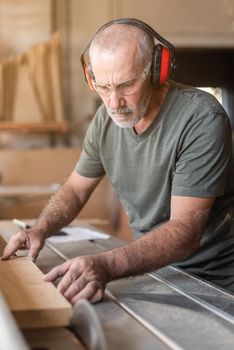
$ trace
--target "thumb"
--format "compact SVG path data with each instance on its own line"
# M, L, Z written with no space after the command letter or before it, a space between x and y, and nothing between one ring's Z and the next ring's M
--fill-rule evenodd
M55 281L58 278L63 276L68 270L70 265L70 261L69 260L64 263L55 267L46 274L44 276L44 281L49 282Z

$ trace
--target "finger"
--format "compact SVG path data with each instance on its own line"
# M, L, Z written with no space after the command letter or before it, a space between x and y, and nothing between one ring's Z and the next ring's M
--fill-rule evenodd
M66 262L58 266L57 266L51 270L51 271L44 275L43 280L47 282L52 282L58 278L62 276L68 271L70 265L68 260Z
M94 302L96 302L102 299L103 295L103 293L101 289L96 282L89 282L83 290L70 300L71 303L74 304L79 300L81 299L85 299L93 303Z
M57 287L57 288L61 294L65 294L65 293L70 286L80 277L81 273L79 273L79 271L72 269L71 270L67 272L63 278L59 283Z
M26 245L27 243L27 236L25 232L22 231L20 232L11 238L4 250L2 258L2 260L6 260L10 258L22 245Z
M28 256L31 260L35 262L37 258L39 253L42 246L41 242L39 241L40 240L36 241L32 243L31 244L28 254Z
M73 298L76 295L82 290L86 287L85 286L89 283L82 275L80 277L76 277L78 278L71 284L70 285L64 293L65 298L67 298L69 300Z
M95 303L103 299L104 293L104 291L99 288L98 289L96 292L89 300L91 303Z

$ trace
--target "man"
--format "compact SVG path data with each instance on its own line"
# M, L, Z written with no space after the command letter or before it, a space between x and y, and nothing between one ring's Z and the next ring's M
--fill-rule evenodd
M223 109L212 96L196 89L176 83L168 79L171 64L160 62L159 76L163 75L168 67L168 75L155 83L154 78L157 74L158 64L152 68L155 57L154 35L146 24L133 19L112 22L101 28L92 40L89 51L90 61L87 78L92 87L101 97L103 104L96 113L85 138L83 152L77 166L61 189L53 196L32 229L19 232L11 238L4 252L3 259L8 259L20 246L25 245L29 248L29 255L35 260L47 237L73 220L85 204L105 173L114 187L127 213L134 232L138 239L122 247L95 255L74 258L53 269L44 277L49 282L62 277L57 289L72 303L83 297L93 302L101 300L107 282L127 276L132 276L152 271L173 263L233 291L234 291L234 231L231 225L232 220L233 196L231 168L231 133L228 118ZM162 58L169 62L173 55L171 48L162 46ZM163 43L169 43L159 36Z

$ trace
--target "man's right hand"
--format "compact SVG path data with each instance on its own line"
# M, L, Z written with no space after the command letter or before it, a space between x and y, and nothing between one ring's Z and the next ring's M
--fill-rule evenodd
M29 249L28 256L34 261L36 260L38 255L40 251L43 247L45 242L45 239L41 231L39 231L36 229L32 227L32 228L25 230L20 231L13 235L11 237L7 245L4 250L2 258L2 260L6 260L10 258L11 256L15 254L18 249Z

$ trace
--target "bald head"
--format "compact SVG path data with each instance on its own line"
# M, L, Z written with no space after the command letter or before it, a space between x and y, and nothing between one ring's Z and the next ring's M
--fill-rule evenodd
M117 54L121 51L129 50L129 55L134 57L135 63L143 65L148 63L151 59L154 45L154 39L147 33L143 30L133 25L123 24L113 24L98 32L94 38L91 44L89 52L90 59L91 65L93 58L94 60L98 54L105 52L111 54Z

